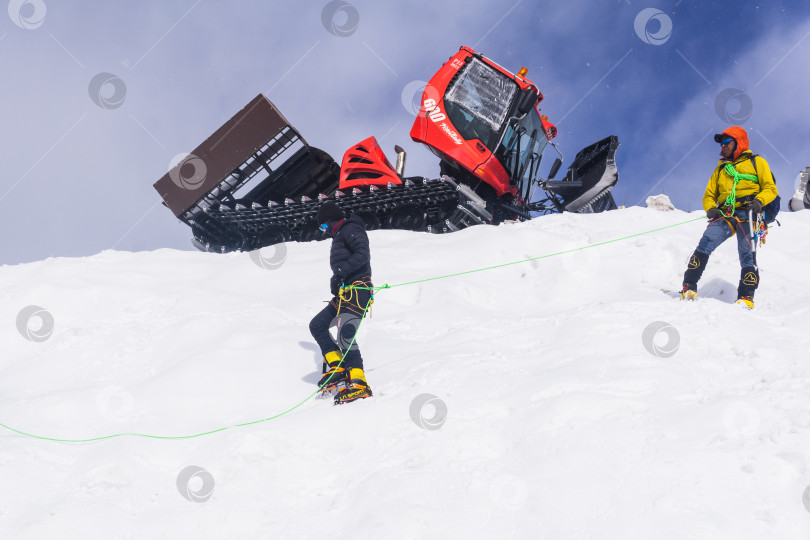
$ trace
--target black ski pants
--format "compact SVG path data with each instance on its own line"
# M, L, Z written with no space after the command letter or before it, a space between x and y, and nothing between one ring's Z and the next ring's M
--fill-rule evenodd
M350 310L343 309L339 316L336 306L331 302L312 319L309 326L311 334L316 341L324 357L328 352L337 351L345 355L342 366L347 369L354 368L363 368L363 362L357 341L353 339L363 318ZM337 327L337 339L333 338L329 330L333 327Z

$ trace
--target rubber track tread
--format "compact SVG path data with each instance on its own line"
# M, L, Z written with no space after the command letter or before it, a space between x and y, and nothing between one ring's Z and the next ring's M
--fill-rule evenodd
M273 227L282 228L289 233L289 240L302 241L302 235L312 235L317 227L316 216L320 200L301 201L267 207L233 209L227 206L205 209L205 223L196 223L203 233L211 233L212 239L199 238L200 242L215 244L215 238L225 231L237 233L244 243ZM442 215L442 208L452 201L454 207L459 196L455 186L441 179L418 179L410 185L402 184L389 187L378 187L374 190L363 188L353 192L347 192L341 196L333 195L329 198L337 201L341 208L365 217L375 216L380 220L379 228L394 228L390 219L396 209L406 207L418 207L428 215ZM224 246L224 251L239 249L256 249L257 245ZM419 230L426 230L428 223ZM212 246L218 252L219 246ZM304 237L304 241L314 239Z

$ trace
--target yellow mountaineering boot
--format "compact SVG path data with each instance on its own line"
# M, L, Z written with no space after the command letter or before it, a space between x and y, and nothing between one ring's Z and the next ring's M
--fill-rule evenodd
M348 371L342 364L343 355L338 351L331 351L325 355L324 362L329 368L323 375L318 384L322 391L332 390L338 385L347 381L348 377Z
M350 368L349 380L345 388L341 389L335 397L334 401L336 405L353 401L363 398L372 397L372 393L365 378L363 370L359 368Z
M754 302L752 296L742 296L737 299L736 304L740 305L743 307L751 310L754 309Z
M688 284L684 284L681 293L681 300L694 300L692 301L698 300L697 291L691 288Z

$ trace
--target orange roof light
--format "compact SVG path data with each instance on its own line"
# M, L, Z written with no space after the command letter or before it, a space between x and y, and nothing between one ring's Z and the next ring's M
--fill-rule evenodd
M521 67L521 68L517 74L518 77L525 78L528 72L528 69L525 67Z

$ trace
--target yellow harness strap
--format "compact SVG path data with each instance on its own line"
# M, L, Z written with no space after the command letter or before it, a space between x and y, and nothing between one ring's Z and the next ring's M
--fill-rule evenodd
M340 287L338 294L339 301L338 310L338 314L340 313L343 301L350 303L353 299L360 310L365 308L360 305L359 293L356 292L355 286L358 284L365 285L365 283L359 280L346 287ZM374 301L372 292L368 305L365 311L367 310L370 318L372 315L372 305Z

